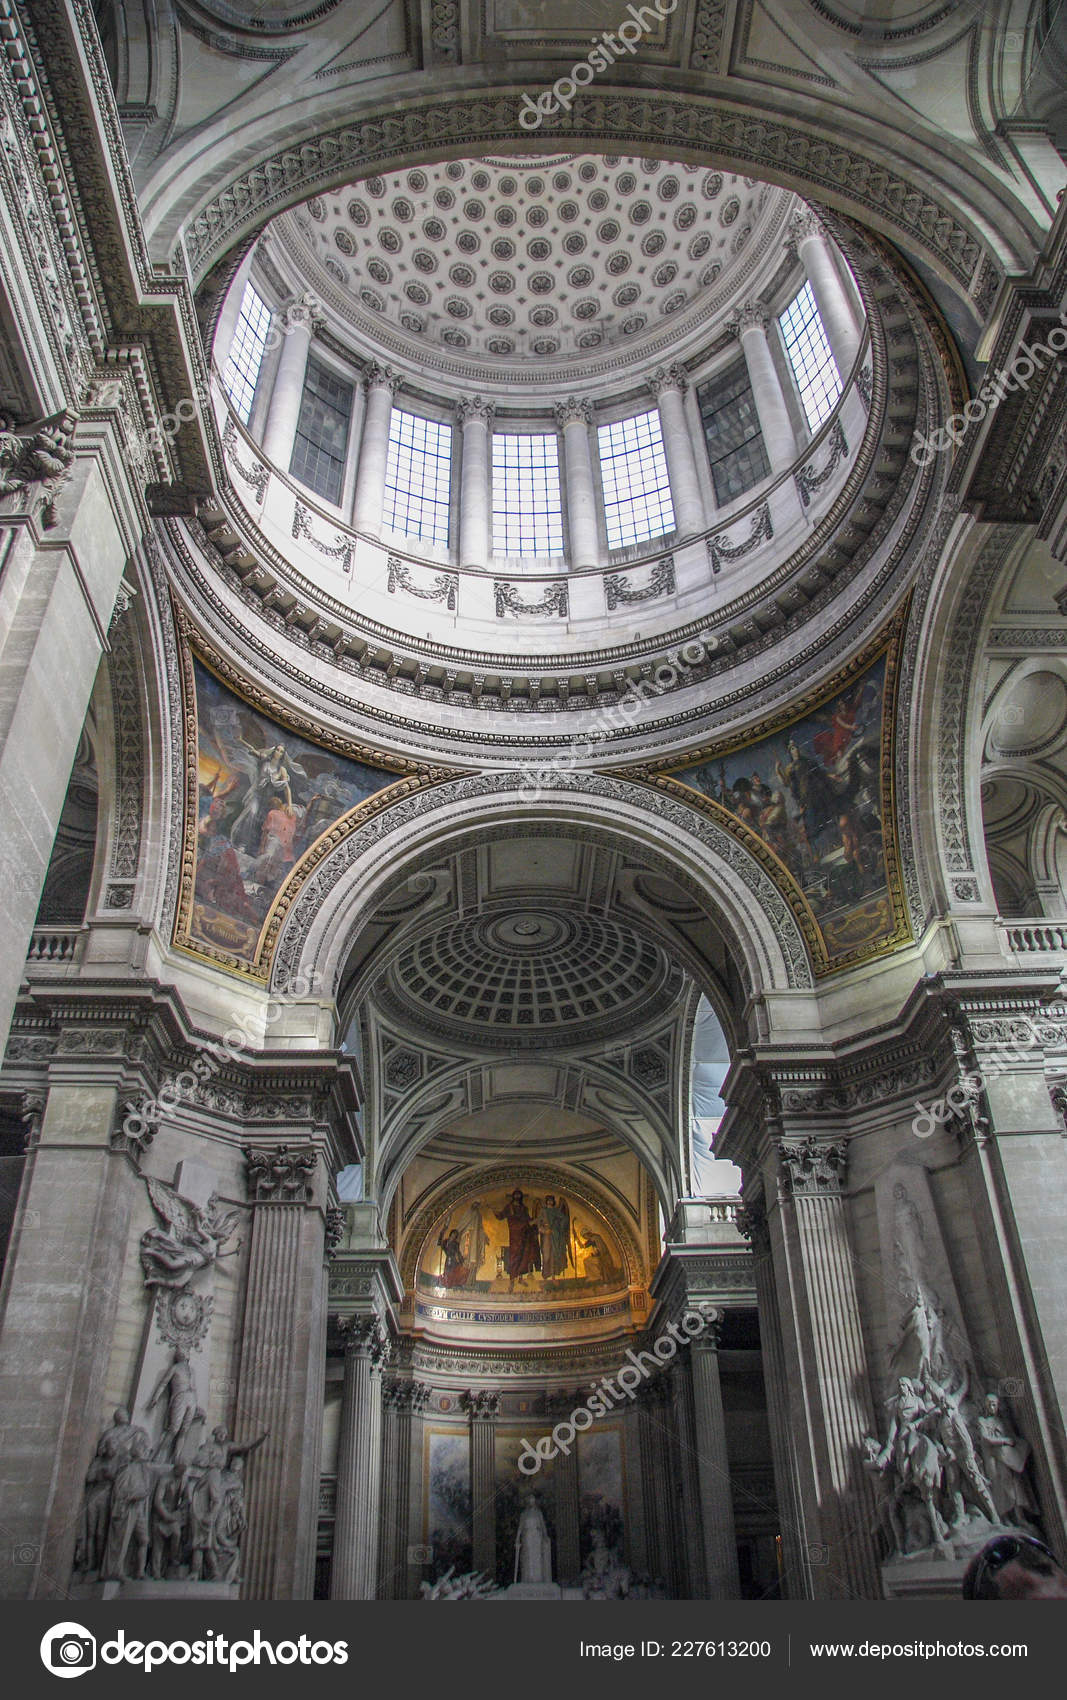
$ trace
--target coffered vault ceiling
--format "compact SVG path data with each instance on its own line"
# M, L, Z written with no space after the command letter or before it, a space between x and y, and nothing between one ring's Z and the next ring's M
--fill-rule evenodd
M608 355L630 362L658 356L665 335L674 343L715 322L769 251L794 197L752 179L650 159L562 154L545 158L489 158L443 163L367 180L317 197L275 221L273 228L290 261L363 338L418 365L458 370L497 386L512 362L520 369L531 360L546 379L556 361L566 361L559 377L571 382Z

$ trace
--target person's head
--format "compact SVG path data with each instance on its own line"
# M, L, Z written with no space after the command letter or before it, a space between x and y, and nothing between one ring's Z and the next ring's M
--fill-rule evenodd
M512 1202L522 1203L524 1195L521 1189L516 1188L513 1191L511 1196Z
M1000 1406L999 1396L995 1393L990 1393L986 1395L984 1402L984 1411L986 1415L995 1416L999 1414Z
M1030 1535L999 1535L986 1544L970 1563L963 1579L962 1594L965 1600L987 1600L1067 1599L1067 1575L1048 1548Z
M546 1195L545 1202L546 1207L551 1208L555 1208L555 1196L550 1194L551 1195Z
M129 1424L131 1419L129 1410L123 1407L117 1407L113 1414L113 1421L116 1426L125 1426Z

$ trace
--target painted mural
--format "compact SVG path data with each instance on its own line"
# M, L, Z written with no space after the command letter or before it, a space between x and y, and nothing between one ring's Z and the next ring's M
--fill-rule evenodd
M435 1298L482 1295L520 1305L542 1304L547 1299L584 1299L619 1291L626 1283L624 1259L615 1234L600 1216L560 1187L515 1185L464 1198L435 1225L422 1252L417 1277L418 1290Z
M472 1516L469 1433L464 1429L431 1429L426 1434L427 1454L425 1476L427 1497L425 1526L427 1546L432 1549L432 1575L440 1575L451 1565L460 1574L470 1569L472 1561Z
M596 1426L578 1436L577 1447L579 1490L580 1545L582 1562L592 1553L596 1531L603 1536L605 1546L626 1554L626 1517L622 1433L619 1424L607 1427Z
M804 897L817 964L823 971L899 942L904 924L898 880L891 793L886 792L892 729L892 654L889 650L803 718L757 740L672 772L675 779L704 795L761 842L788 873Z
M193 661L198 738L198 778L194 884L185 942L224 952L241 963L253 964L265 921L280 888L306 851L342 817L396 778L395 774L323 749L284 728L231 693L205 666Z

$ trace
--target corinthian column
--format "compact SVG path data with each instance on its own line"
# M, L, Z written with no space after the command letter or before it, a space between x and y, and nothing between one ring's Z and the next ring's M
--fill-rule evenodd
M829 344L843 382L847 380L860 345L861 333L853 309L821 225L809 208L794 212L789 225L790 238L804 267Z
M472 1503L472 1526L473 1568L492 1578L496 1572L495 1459L495 1423L500 1405L500 1396L493 1391L466 1392L461 1401L470 1421L470 1472Z
M354 530L376 537L381 534L391 415L394 395L400 384L399 376L378 365L369 368L365 378L366 400L355 488L353 522Z
M725 1420L718 1360L718 1339L722 1316L709 1320L703 1333L692 1340L690 1346L698 1482L703 1529L704 1564L708 1597L714 1599L738 1599L740 1590L729 1467L725 1434Z
M477 396L460 403L457 412L462 432L459 529L461 566L482 569L487 568L490 552L490 520L491 514L489 436L494 411L493 404Z
M323 1411L326 1304L324 1178L316 1146L292 1148L282 1145L245 1147L251 1209L251 1232L236 1408L241 1415L239 1439L253 1439L266 1430L266 1443L249 1459L248 1530L244 1545L243 1597L273 1599L312 1598L317 1528L319 1449Z
M857 1290L847 1228L845 1186L847 1139L809 1135L776 1140L780 1202L772 1232L784 1355L793 1400L792 1425L802 1479L809 1587L816 1598L882 1597L871 1534L877 1520L871 1486L863 1466L864 1438L877 1433L870 1396Z
M354 1600L376 1598L377 1590L382 1451L382 1399L381 1374L387 1354L387 1337L378 1317L353 1317L342 1325L345 1344L344 1374L337 1470L336 1515L330 1591L331 1599Z
M797 452L795 436L767 335L770 313L762 302L749 301L732 316L728 327L738 337L743 351L759 422L772 472L776 472L792 464Z
M313 331L318 321L309 298L284 308L275 323L283 335L262 441L264 457L284 473L289 471L302 399L308 358Z
M563 436L567 511L568 517L570 566L577 569L595 567L600 561L597 519L597 502L590 442L591 412L588 403L571 397L565 402L555 406L555 417Z
M657 401L661 424L677 530L680 537L690 536L703 530L706 522L692 440L683 403L688 381L679 366L673 365L655 373L648 381L648 386Z

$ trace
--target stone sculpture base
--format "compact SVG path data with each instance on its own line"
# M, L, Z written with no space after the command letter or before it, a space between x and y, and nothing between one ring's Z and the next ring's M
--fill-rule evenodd
M191 1599L203 1601L236 1601L239 1597L240 1584L236 1582L181 1580L166 1581L149 1579L136 1580L111 1580L77 1584L70 1588L70 1599L93 1601L170 1601L182 1599Z
M962 1582L969 1560L965 1559L948 1560L920 1557L914 1560L896 1559L882 1565L881 1572L884 1594L886 1599L960 1599Z
M511 1585L502 1591L498 1598L512 1600L561 1600L564 1596L564 1592L560 1584L550 1583L519 1582Z

